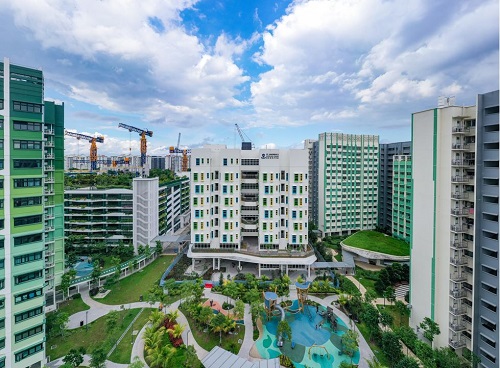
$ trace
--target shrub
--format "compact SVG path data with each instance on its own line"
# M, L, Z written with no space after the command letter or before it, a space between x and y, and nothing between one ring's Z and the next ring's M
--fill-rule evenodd
M293 363L289 357L285 355L281 354L279 360L280 358L280 365L288 368L292 368L294 367Z
M235 307L231 304L226 302L223 302L222 307L222 309L227 310L233 309Z
M80 293L76 293L78 294L74 294L72 297L73 300L80 299L82 298Z

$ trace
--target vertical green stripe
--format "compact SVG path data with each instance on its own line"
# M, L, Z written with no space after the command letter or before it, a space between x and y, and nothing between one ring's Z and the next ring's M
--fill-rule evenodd
M410 235L410 255L413 256L413 213L414 209L413 204L414 203L413 192L414 182L413 175L414 169L413 171L414 153L413 151L414 147L414 140L413 136L414 122L414 113L411 116L411 147L410 151L411 157L411 171L412 175L410 180L411 180L412 191L411 192L411 201L410 220L410 224L412 228ZM409 303L412 304L412 282L410 282L409 293ZM412 266L413 262L410 261L410 280L414 279L412 276Z
M434 321L435 307L435 292L436 294L435 285L435 274L436 240L436 202L437 170L437 160L438 124L438 115L437 117L438 110L434 109L433 139L433 180L434 184L433 197L434 202L433 217L433 251L431 267L432 267L431 276L432 276L431 285L431 314L430 318Z

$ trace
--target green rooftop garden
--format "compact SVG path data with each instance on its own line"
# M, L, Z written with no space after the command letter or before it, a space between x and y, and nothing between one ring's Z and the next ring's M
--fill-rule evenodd
M345 245L361 249L397 256L410 256L410 248L409 244L402 240L397 239L379 232L373 231L359 231L342 241Z

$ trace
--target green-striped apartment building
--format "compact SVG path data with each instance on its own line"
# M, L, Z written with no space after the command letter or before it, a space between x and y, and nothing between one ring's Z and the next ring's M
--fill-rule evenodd
M412 198L412 182L411 159L411 155L395 155L393 161L393 179L392 202L392 235L396 238L404 240L409 243L411 236L411 220Z
M378 206L378 179L379 157L379 137L375 135L361 135L337 133L323 133L319 135L318 164L318 229L322 231L323 235L347 235L359 230L373 229L377 226Z
M41 367L45 360L45 310L55 303L55 287L60 281L64 266L63 209L64 119L64 106L51 102L44 102L44 83L42 71L10 64L7 58L0 65L0 247L0 367Z

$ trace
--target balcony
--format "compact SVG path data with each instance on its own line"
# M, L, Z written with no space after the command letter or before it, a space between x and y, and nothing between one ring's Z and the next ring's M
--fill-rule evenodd
M250 225L254 225L258 224L258 218L248 218L242 217L241 220L242 224Z
M50 129L44 129L44 134L53 135L54 135L54 130Z
M54 147L54 142L50 141L46 141L48 142L45 142L45 147Z
M465 128L462 126L455 126L453 127L452 128L452 133L456 133L460 134L461 133L465 133Z
M52 262L46 262L45 264L45 268L49 268L54 267L54 263Z
M190 250L194 253L229 253L247 255L251 255L259 257L282 258L286 258L293 257L302 258L312 256L314 255L314 250L310 248L310 246L305 246L304 250L281 250L277 249L259 250L257 245L248 246L247 248L243 249L232 248L228 249L202 248L196 248L194 243Z
M452 273L454 274L450 274L450 279L455 282L460 282L467 281L467 277L466 275L462 273L463 274L457 273Z
M458 216L465 216L469 215L469 213L471 208L469 207L460 207L462 208L457 208L451 209L451 215Z
M450 290L450 296L456 299L465 298L466 296L466 291L462 289L459 289L455 290Z
M451 257L449 262L456 266L463 265L465 265L469 262L463 257Z
M467 143L454 143L456 144L452 144L452 150L468 150L470 147L471 146Z
M461 176L453 176L451 177L451 181L454 183L468 183L472 178L472 177L465 175Z
M45 159L54 159L54 155L52 154L45 154Z
M450 228L452 232L457 233L464 233L466 231L465 227L464 227L461 225L451 225Z
M54 178L45 178L44 182L48 184L53 183L55 182Z
M451 195L453 199L461 200L466 199L470 198L469 197L469 193L467 192L455 192Z
M451 330L458 333L459 332L466 330L466 326L465 323L455 323L452 321L450 321L449 326Z
M51 166L49 165L44 167L44 171L54 171L54 166Z
M450 313L451 313L456 316L467 314L467 308L463 306L461 307L452 307L451 305L449 309Z
M455 249L467 249L469 245L469 242L467 241L451 241L451 242L450 246Z
M458 339L450 338L449 341L449 345L454 349L458 349L466 346L466 343L464 339Z
M48 281L54 279L54 275L50 274L46 274L45 276L45 280Z

